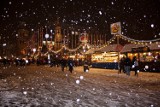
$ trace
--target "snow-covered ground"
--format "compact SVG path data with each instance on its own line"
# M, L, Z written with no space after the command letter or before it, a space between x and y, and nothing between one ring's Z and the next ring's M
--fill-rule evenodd
M5 68L0 66L0 107L160 107L160 73L154 73L140 72L139 77L135 77L133 71L129 77L123 73L119 75L116 70L111 70L90 68L89 72L83 72L83 67L75 67L72 75L66 68L64 73L59 68L46 66L38 66L30 65L32 66L21 67L17 67L13 66Z

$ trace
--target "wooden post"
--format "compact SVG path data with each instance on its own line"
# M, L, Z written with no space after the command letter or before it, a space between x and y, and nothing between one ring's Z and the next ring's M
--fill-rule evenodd
M118 48L118 71L120 68L120 52ZM119 35L115 35L117 38L117 49L119 45Z

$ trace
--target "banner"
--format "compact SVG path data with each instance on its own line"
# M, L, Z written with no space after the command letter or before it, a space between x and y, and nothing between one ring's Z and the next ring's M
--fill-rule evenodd
M111 24L111 34L121 34L121 23L120 22L116 22L116 23Z
M87 43L88 42L88 38L87 33L82 33L80 36L79 40L81 41L79 42Z

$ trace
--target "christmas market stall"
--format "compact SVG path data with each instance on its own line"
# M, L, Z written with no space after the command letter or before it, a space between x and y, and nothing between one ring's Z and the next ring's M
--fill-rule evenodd
M132 59L135 55L138 59L139 63L139 67L141 71L149 71L160 72L160 65L159 67L160 63L160 42L153 42L155 43L141 44L126 44L122 50L121 49L121 53L127 55L132 61Z
M120 55L119 53L123 47L122 45L112 44L111 45L105 46L101 48L93 54L92 55L92 67L100 68L111 69L118 69L118 63Z

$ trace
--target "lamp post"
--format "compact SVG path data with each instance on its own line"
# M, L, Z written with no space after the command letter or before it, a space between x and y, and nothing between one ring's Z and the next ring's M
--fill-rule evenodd
M118 71L120 68L120 56L119 43L119 35L115 35L117 38L117 42L118 54Z

